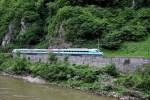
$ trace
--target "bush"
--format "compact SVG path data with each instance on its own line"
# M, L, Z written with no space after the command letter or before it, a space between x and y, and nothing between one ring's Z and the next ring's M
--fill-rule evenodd
M75 77L77 80L82 80L83 82L90 83L96 82L100 79L99 78L103 73L103 69L97 68L93 68L89 66L85 65L77 65L73 66Z
M64 84L68 86L75 87L79 87L83 89L92 90L114 91L117 91L118 88L115 87L117 86L123 87L131 89L136 89L145 93L148 93L150 89L150 69L149 64L147 65L145 65L145 69L142 71L139 69L137 69L134 73L126 75L122 75L116 68L114 64L109 65L103 68L95 68L85 65L70 65L69 63L59 62L51 63L51 64L39 62L33 63L29 63L26 59L18 57L16 59L12 59L12 58L8 56L0 55L0 58L4 58L4 61L0 60L1 62L0 67L0 71L2 71L13 74L19 74L17 75L24 74L31 74L35 76L39 76L51 82L55 82L59 84Z
M39 40L45 35L43 29L44 31L44 24L43 24L45 19L41 19L44 17L44 14L38 13L40 12L36 9L37 7L37 1L39 5L43 3L44 2L39 2L39 0L34 1L30 0L22 1L24 0L15 1L17 0L8 0L6 1L0 0L0 42L1 42L5 34L6 32L7 34L9 24L11 23L12 25L12 34L11 43L17 45L15 44L23 46L26 45L34 45L41 41ZM21 20L23 19L26 28L25 31L27 32L23 33L20 33L21 27ZM44 9L42 8L41 8L40 11ZM38 21L43 20L40 22ZM37 23L37 25L34 24ZM32 29L32 33L31 31ZM33 38L34 36L34 40Z
M36 66L32 66L32 67L31 69L34 74L37 75L41 76L43 78L48 80L52 82L55 81L53 82L65 81L72 77L73 72L71 68L70 67L60 63L56 64L50 64L52 65L44 64L37 64Z
M150 76L146 76L148 77L144 77L141 83L136 86L137 89L142 91L149 92L150 90Z
M77 69L77 68L74 70L75 76L77 79L77 80L81 80L86 83L92 83L98 80L98 76L96 72L97 71L92 70L89 68L81 69Z
M119 38L124 41L138 41L143 39L147 36L147 32L144 26L143 26L139 24L140 25L130 25L123 27L122 27L121 31L121 35L117 38ZM131 22L130 24L132 24Z
M57 14L53 16L50 16L49 20L49 24L48 29L49 35L55 36L59 34L59 30L60 26L64 24L65 21L71 18L76 17L83 14L84 13L82 7L78 7L77 5L77 7L65 6L65 7L58 9Z
M6 54L0 53L0 65L4 63L7 59L11 58L11 55L10 54Z
M25 13L23 14L25 22L36 22L34 21L39 20L39 16L36 12L32 11L25 11L27 12L23 12Z
M48 57L49 62L52 63L56 63L57 61L57 59L56 54L55 54L51 52L49 52Z
M118 38L120 34L118 31L112 31L114 32L110 33L105 37L104 38L103 40L102 38L101 45L103 48L112 49L119 49L122 42L120 39L121 38Z
M25 74L30 72L28 67L28 63L26 59L24 58L19 58L15 59L15 64L14 62L11 66L10 64L11 68L11 70L15 72L15 74Z
M86 12L90 12L93 16L100 18L106 18L104 19L109 18L110 18L114 16L115 16L113 12L112 14L112 9L99 7L94 5L91 5L87 7L84 9L88 11Z
M109 6L114 6L118 4L119 3L118 0L66 0L68 1L73 5L88 5L86 4L91 5L98 5L104 7L109 7L107 6L111 7Z
M30 72L28 65L29 65L29 64L26 59L18 57L15 59L13 59L9 57L9 58L4 59L4 60L0 65L0 70L10 73L17 74L21 75L19 74L26 74Z
M48 4L48 8L51 9L51 14L56 14L58 9L64 7L65 6L69 6L69 2L66 1L68 0L55 0L55 2L49 2Z
M126 20L131 20L135 18L136 17L136 13L135 9L131 8L124 8L118 15L118 16L122 17Z
M44 40L42 41L38 44L35 46L35 48L44 49L49 47L49 43L48 40Z
M138 17L143 20L148 19L150 18L150 13L149 15L150 11L150 8L142 8L140 9L139 9L137 13L138 14L137 18Z
M55 16L52 16L54 17L50 19L50 23L48 28L49 30L50 35L52 35L56 36L60 34L62 34L66 39L66 40L74 42L75 40L80 38L85 39L94 39L98 37L96 36L100 36L104 33L104 29L106 32L107 20L103 19L100 19L91 15L93 14L85 8L76 6L78 7L65 6L67 7L60 8Z
M111 76L116 77L120 76L120 74L118 70L115 66L115 64L110 64L112 65L109 65L105 67L104 68L104 72Z
M80 15L80 16L72 18L68 20L64 23L65 35L66 40L71 41L75 41L75 40L80 38L83 39L91 40L97 38L99 36L100 39L100 36L102 36L104 32L104 29L106 32L107 26L106 28L107 22L107 21L102 19L102 20L94 18L95 17L84 15Z
M142 69L137 69L134 73L127 75L121 78L121 80L116 81L119 82L121 85L123 83L124 86L128 88L134 88L141 91L148 92L150 91L150 70L149 63L147 66L146 64L143 71L140 70Z
M121 45L121 43L125 42L126 41L140 41L145 39L145 38L148 34L148 32L147 32L145 27L141 24L130 22L129 24L131 25L121 27L119 31L115 30L113 31L109 31L111 32L107 34L104 38L103 40L102 38L102 47L109 49L119 49Z
M148 92L150 91L150 64L146 64L144 67L144 71L142 73L142 80L136 87L137 89Z
M125 79L125 80L123 85L128 88L134 87L136 84L136 79L133 78L135 77L129 76Z

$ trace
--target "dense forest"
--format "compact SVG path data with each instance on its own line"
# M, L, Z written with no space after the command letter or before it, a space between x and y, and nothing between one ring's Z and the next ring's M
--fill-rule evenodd
M82 44L91 41L95 44L95 41L99 40L99 47L111 50L115 50L120 49L125 42L133 41L136 42L150 40L149 38L150 28L150 0L0 0L0 42L2 48L12 48L29 47L46 48L50 45L54 44L55 45L60 45L64 43L72 44L71 47L76 44Z

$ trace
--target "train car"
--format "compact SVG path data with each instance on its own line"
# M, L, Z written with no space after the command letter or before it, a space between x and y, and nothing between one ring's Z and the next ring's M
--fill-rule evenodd
M78 55L76 56L81 55L87 55L102 56L103 54L103 52L102 52L97 49L76 49L73 48L69 49L15 49L11 52L14 54L18 52L21 54L47 54L51 52L57 55L69 55L67 56L71 55L75 55L73 56Z
M12 54L17 54L18 51L21 55L22 54L34 55L41 54L48 54L47 50L48 51L47 49L13 49Z
M103 54L103 52L102 52L97 49L76 49L70 48L72 49L49 49L49 51L59 55L89 55L102 56Z

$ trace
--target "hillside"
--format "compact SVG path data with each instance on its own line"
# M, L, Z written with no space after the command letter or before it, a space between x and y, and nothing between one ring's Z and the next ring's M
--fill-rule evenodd
M0 0L0 44L2 49L23 48L39 48L58 47L79 47L86 48L84 47L93 48L97 48L99 44L99 47L105 52L106 56L141 56L150 57L150 45L149 47L150 39L149 35L150 31L150 0Z

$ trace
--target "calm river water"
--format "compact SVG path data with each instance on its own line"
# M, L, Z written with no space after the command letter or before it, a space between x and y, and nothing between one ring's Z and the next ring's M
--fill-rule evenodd
M46 85L41 85L30 83L20 79L16 79L5 76L0 76L0 100L115 100L117 99L106 97L102 97L98 96L90 95L89 94L74 90L70 89L66 89L52 86Z

